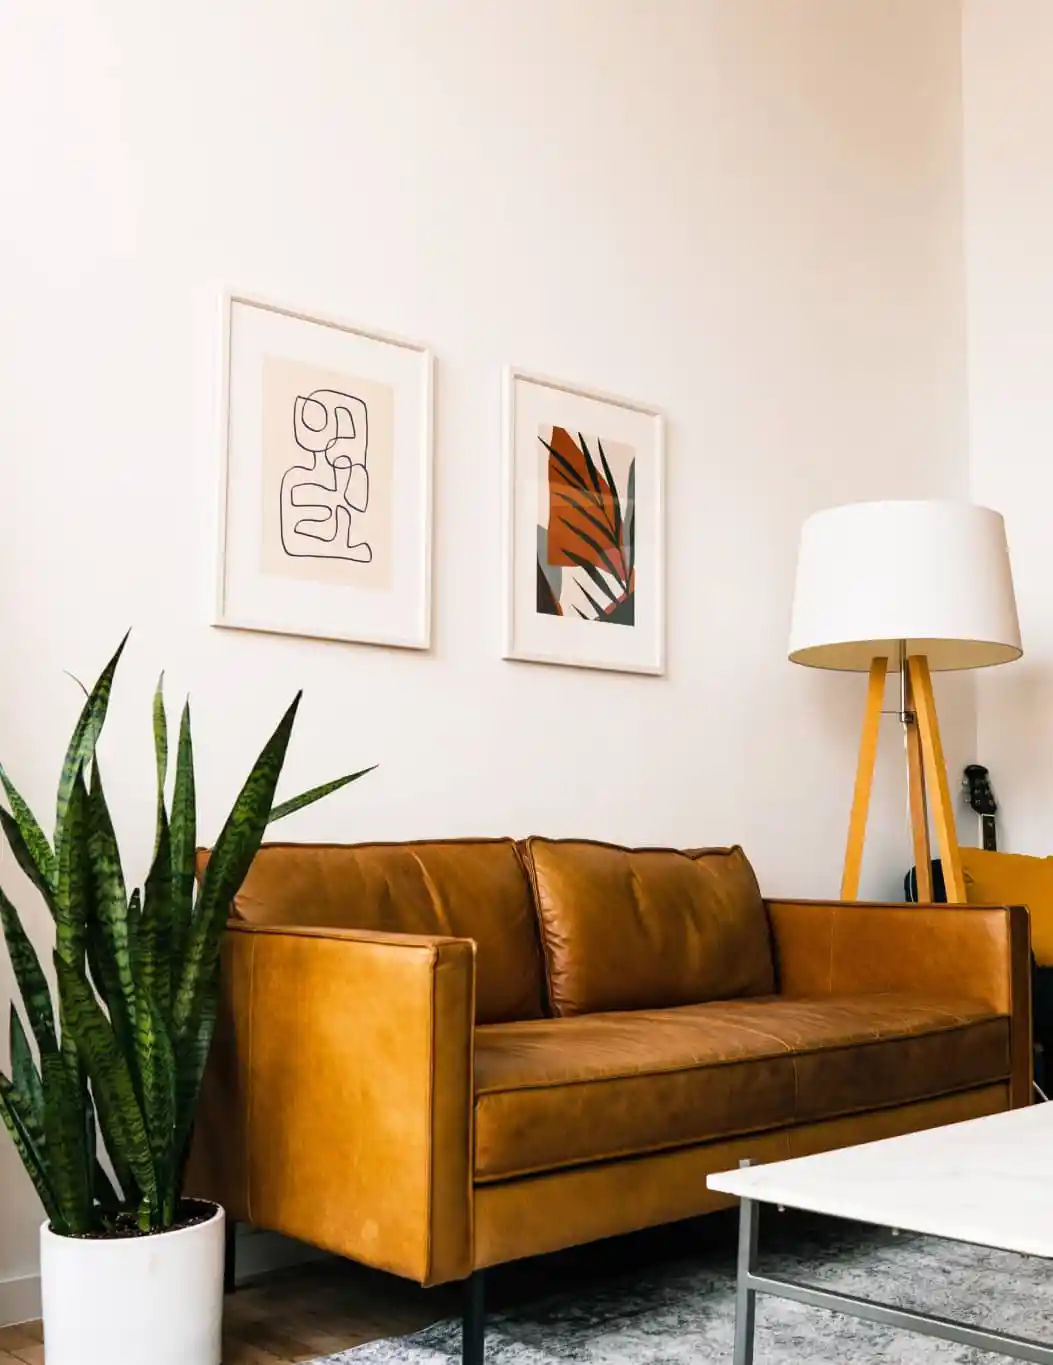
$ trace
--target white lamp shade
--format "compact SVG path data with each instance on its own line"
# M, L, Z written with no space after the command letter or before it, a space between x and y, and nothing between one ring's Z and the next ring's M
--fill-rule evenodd
M885 656L895 665L903 641L909 655L926 655L933 670L968 669L1013 661L1022 651L1003 516L993 510L957 501L889 501L853 504L818 512L805 523L801 539L789 650L791 661L811 666L865 672L874 657Z

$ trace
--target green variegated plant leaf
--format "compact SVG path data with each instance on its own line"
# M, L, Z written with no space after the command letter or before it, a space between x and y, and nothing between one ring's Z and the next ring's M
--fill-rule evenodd
M177 1112L178 1116L177 1125L176 1149L180 1162L186 1159L195 1109L215 1029L218 999L218 979L215 975L202 991L191 1031L182 1041L176 1054Z
M159 677L153 700L153 728L157 777L158 805L162 810L164 806L168 755L167 722L164 700L164 672Z
M93 1173L98 1160L97 1153L98 1141L97 1120L94 1107L94 1102L87 1082L86 1073L80 1068L84 1081L84 1089L81 1098L82 1121L84 1129L89 1182L93 1191L96 1184Z
M40 893L53 917L56 913L53 883L51 879L56 870L53 862L47 871L41 869L31 851L15 818L0 806L0 824L16 861Z
M56 951L70 966L80 966L85 952L90 895L87 840L89 815L89 801L82 770L78 770L74 776L66 806L66 833L59 850L55 891L56 913Z
M92 984L99 999L105 1006L121 1051L134 1067L135 1049L135 1036L134 1023L128 1014L124 992L115 961L101 925L96 919L90 924L87 948L87 960Z
M195 1007L202 989L210 984L218 959L220 936L229 905L245 877L261 841L273 804L274 794L302 693L298 693L257 759L220 834L204 874L172 1017L177 1045L190 1034Z
M121 1010L133 1034L136 1020L136 991L129 936L128 900L118 846L105 796L99 763L93 765L89 807L87 846L91 874L93 907L119 989Z
M89 1076L100 1120L125 1158L145 1199L156 1200L157 1188L146 1128L127 1061L117 1046L115 1035L84 975L56 956L55 964L63 1008Z
M258 849L268 822L303 809L371 771L364 768L275 805L274 797L299 701L298 695L260 753L221 831L195 901L196 794L189 705L183 708L176 748L170 808L166 800L170 758L162 679L154 696L152 717L156 780L156 839L145 885L128 891L96 753L124 640L86 698L62 765L53 843L1 768L0 779L10 810L0 808L0 821L16 860L42 896L54 918L58 1008L56 1012L46 976L13 904L0 889L0 920L23 1006L10 1009L11 1080L0 1075L0 1117L32 1179L54 1229L61 1234L114 1232L133 1223L144 1231L160 1230L178 1221L193 1118L216 1022L220 945L228 909ZM112 1182L96 1151L98 1127L117 1183ZM24 1020L36 1041L35 1054Z
M10 813L19 837L19 847L8 832L8 838L16 857L33 881L42 888L53 886L56 874L55 855L47 838L28 805L10 779L4 768L0 764L0 778L10 806ZM26 867L23 858L27 860L33 871Z
M53 880L54 872L54 854L49 841L30 808L10 778L3 766L0 764L0 780L9 803L13 815L35 862L42 871L50 871L49 881Z
M158 1207L153 1211L156 1218L163 1212L172 1181L172 1169L175 1161L174 1140L177 1123L176 1059L166 1019L152 998L148 996L141 1001L138 1017L137 1046L142 1083L143 1107L150 1149L154 1164L158 1193Z
M166 1018L171 1010L172 886L171 844L167 815L162 806L160 810L155 855L144 885L141 920L135 957L136 977L139 989L146 993Z
M272 823L304 808L339 790L374 770L376 764L366 768L319 785L274 807L269 814L267 824Z
M46 1054L42 1060L45 1128L47 1133L46 1156L49 1180L54 1189L69 1233L86 1233L91 1227L91 1182L82 1105L77 1085L60 1054ZM63 962L63 970L70 970Z
M91 890L89 880L87 836L88 826L88 796L81 770L74 777L66 810L66 831L58 850L55 894L56 954L71 966L81 969L86 953ZM75 1103L80 1111L88 1100L87 1084L75 1040L64 1019L60 1001L60 1049ZM61 1197L66 1187L53 1177ZM77 1160L77 1169L86 1162L82 1154ZM82 1122L82 1138L87 1130Z
M4 892L0 888L0 918L11 964L30 1026L42 1052L57 1049L57 1036L50 990L35 949L25 933L17 911Z
M67 809L77 775L92 758L106 717L115 672L129 637L129 631L123 638L86 699L68 746L61 773L57 799L54 843L57 857L64 832Z
M43 1086L22 1021L13 1001L10 1008L9 1044L11 1060L11 1079L20 1101L27 1130L36 1142L41 1143L44 1135Z
M93 1197L107 1228L112 1227L114 1220L124 1205L135 1201L127 1194L122 1197L99 1160L95 1158L93 1162ZM94 1112L92 1116L94 1123Z
M27 1130L15 1104L12 1082L0 1073L0 1116L13 1142L26 1171L32 1181L53 1229L61 1233L70 1231L63 1208L50 1180L47 1162L43 1151L33 1140Z
M97 1124L120 1190L119 1202L123 1210L139 1209L142 1197L137 1180L125 1153L121 1129L113 1124L109 1110L95 1102ZM94 1177L95 1189L101 1186L97 1170Z
M183 707L178 738L170 824L171 884L170 991L173 995L178 988L194 906L196 838L196 797L190 707L188 701Z
M132 891L129 897L128 908L128 935L129 945L134 971L139 955L139 940L141 931L142 915L142 901L140 889L136 887Z

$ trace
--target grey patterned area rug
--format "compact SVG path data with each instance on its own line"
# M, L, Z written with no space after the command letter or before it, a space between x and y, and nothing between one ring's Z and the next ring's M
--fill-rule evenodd
M734 1247L730 1238L700 1255L616 1278L573 1294L560 1294L494 1314L488 1324L486 1365L705 1365L731 1362L734 1318ZM1053 1343L1053 1266L1049 1262L947 1242L834 1223L802 1228L771 1216L761 1230L761 1268L868 1297ZM777 1300L759 1298L756 1365L969 1365L1002 1365L1004 1358ZM327 1358L323 1365L460 1365L460 1325L447 1321L409 1337L376 1342Z

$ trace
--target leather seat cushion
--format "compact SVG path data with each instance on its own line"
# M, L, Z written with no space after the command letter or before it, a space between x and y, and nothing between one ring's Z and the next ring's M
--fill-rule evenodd
M902 1104L989 1084L1009 1075L1009 1020L974 1002L889 995L814 1000L739 1000L662 1010L604 1014L481 1027L476 1032L476 1109L475 1176L480 1183Z
M529 884L516 843L509 839L463 839L391 844L329 845L319 844L266 844L261 847L233 904L236 915L252 923L341 928L470 938L476 942L476 1020L481 1023L538 1018L542 1013L542 970L536 920ZM199 876L209 856L202 850L198 855Z
M584 840L551 840L534 837L525 842L524 857L535 889L552 1013L562 1016L617 1010L655 1009L736 997L765 995L774 991L774 971L768 917L752 867L740 847L683 851L664 848L628 848Z

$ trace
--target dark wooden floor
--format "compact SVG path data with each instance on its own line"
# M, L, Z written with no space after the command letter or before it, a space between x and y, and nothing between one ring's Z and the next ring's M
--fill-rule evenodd
M424 1291L415 1285L336 1260L318 1262L260 1277L225 1300L224 1365L275 1365L312 1360L379 1337L402 1335L460 1311L457 1291ZM0 1365L45 1365L40 1323L31 1323L16 1327L0 1328Z
M461 1301L458 1285L424 1290L415 1285L344 1261L324 1260L261 1277L226 1299L224 1365L284 1365L311 1360L376 1338L408 1334L435 1321L460 1315ZM587 1289L588 1284L697 1251L702 1243L722 1242L733 1245L735 1226L730 1215L722 1214L497 1269L489 1274L488 1294L492 1306L498 1309L553 1293ZM45 1365L40 1323L0 1329L0 1365Z
M460 1311L457 1291L423 1291L416 1285L345 1262L325 1261L263 1277L226 1299L224 1365L263 1365L310 1360L380 1337L404 1335Z

